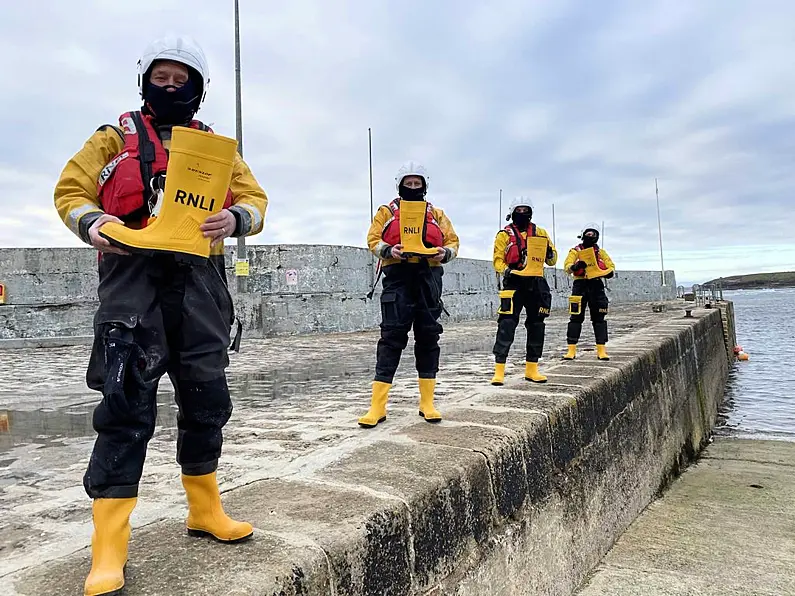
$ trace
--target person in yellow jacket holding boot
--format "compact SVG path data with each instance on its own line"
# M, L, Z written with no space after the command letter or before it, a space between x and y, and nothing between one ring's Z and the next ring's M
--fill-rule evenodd
M361 427L371 428L386 420L388 395L403 351L407 347L409 331L414 330L416 367L419 379L419 413L427 422L436 423L443 419L433 404L440 354L439 337L443 330L439 321L443 308L441 299L443 267L458 255L459 240L449 219L442 210L425 201L430 178L424 167L411 160L400 168L395 179L399 196L388 205L381 206L373 219L367 238L369 248L381 261L383 276L381 302L381 336L377 346L377 357L370 410L357 421Z
M177 452L188 503L187 530L192 536L210 536L222 542L236 542L252 536L252 525L229 518L222 509L216 474L222 443L222 429L231 415L232 406L225 375L234 307L225 280L223 239L260 232L267 204L266 195L238 154L230 155L231 182L221 210L212 197L203 198L200 206L215 210L194 233L197 238L205 238L209 258L180 259L185 222L174 215L173 201L162 205L156 233L149 223L163 191L172 127L184 127L209 132L209 128L192 118L204 99L210 77L202 48L188 37L169 37L150 43L139 62L139 87L144 107L120 116L119 126L101 126L67 164L55 188L54 203L63 221L80 239L99 250L99 306L94 321L95 338L87 372L88 386L104 394L92 417L97 437L84 479L85 490L93 502L92 566L85 583L85 595L117 594L123 588L130 533L129 517L136 504L146 449L156 425L156 396L159 379L167 372L172 382L179 410ZM137 235L157 250L144 254L123 248L109 241L109 222L138 230Z
M537 383L547 382L547 378L538 371L538 363L543 351L545 335L545 320L550 314L552 297L549 286L544 276L544 264L554 266L557 261L557 251L545 230L531 222L533 210L532 202L527 197L517 197L511 205L505 221L512 221L507 227L497 233L494 244L493 257L494 268L503 278L498 321L498 328L493 351L495 358L495 373L491 381L492 385L503 385L507 359L523 309L527 311L525 325L527 332L525 367L525 379Z
M580 234L581 243L570 250L564 263L565 272L574 277L569 304L570 319L567 330L567 339L568 349L564 359L573 361L576 357L576 347L580 337L586 308L590 309L590 316L594 331L598 360L609 360L606 346L608 339L608 327L605 319L608 312L609 301L605 292L604 279L613 278L615 266L607 252L598 246L599 232L597 224L587 224Z

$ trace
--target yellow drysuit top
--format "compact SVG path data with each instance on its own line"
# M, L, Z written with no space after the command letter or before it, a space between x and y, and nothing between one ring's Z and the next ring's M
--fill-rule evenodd
M493 264L495 269L498 273L503 274L508 269L508 265L505 260L506 250L510 241L510 235L504 230L500 230L497 234L495 238L493 253ZM547 266L554 266L557 261L557 251L548 234L543 228L536 226L536 236L539 237L547 238L549 247L553 255L545 259ZM527 239L527 232L520 232L523 238Z
M566 273L578 278L585 278L585 275L575 276L571 269L572 265L579 260L579 251L578 247L575 247L570 250L564 263L564 268ZM599 247L599 256L609 270L615 270L615 266L613 261L605 250Z
M384 249L392 247L383 241L382 236L386 225L392 217L392 213L388 205L382 205L375 215L368 232L367 240L369 248L373 254L381 259L383 267L403 262L399 259L383 256ZM451 222L442 209L433 206L432 212L443 234L444 248L448 250L449 257L442 262L446 263L457 257L460 242ZM441 263L429 259L429 265L438 267ZM410 262L419 262L419 258L413 257L406 260Z
M101 170L116 156L120 153L124 145L121 135L112 127L105 127L93 134L78 153L67 163L55 188L54 203L61 218L73 233L89 244L88 229L103 212L97 196L97 184ZM256 234L262 230L268 201L267 195L258 183L245 162L236 154L230 186L233 206L229 209L237 212L240 229L235 230L236 237ZM224 254L223 242L210 249L212 254ZM164 146L168 149L170 141L164 139Z

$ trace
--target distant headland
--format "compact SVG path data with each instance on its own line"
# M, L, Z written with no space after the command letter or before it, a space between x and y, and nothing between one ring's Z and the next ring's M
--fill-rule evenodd
M719 278L704 283L704 285L713 284L721 284L723 288L728 290L737 289L773 288L788 287L795 287L795 272L777 272L775 273L762 273L731 276Z

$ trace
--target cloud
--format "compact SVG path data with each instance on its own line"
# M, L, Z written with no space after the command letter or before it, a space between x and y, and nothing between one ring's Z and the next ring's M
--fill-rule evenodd
M506 205L515 194L533 196L536 222L552 231L552 203L555 207L555 234L561 253L573 244L584 221L605 221L605 245L621 268L659 268L654 178L659 180L665 266L676 268L679 280L698 281L715 275L789 268L795 223L790 194L795 185L795 73L790 64L795 45L790 32L795 6L787 1L748 3L608 0L597 3L500 0L494 3L408 0L384 2L297 0L291 3L243 2L241 8L244 156L272 200L265 231L248 242L364 245L370 213L367 130L372 127L376 207L394 196L394 170L407 158L422 160L432 173L430 198L449 213L462 238L462 256L488 259L499 220L499 189ZM235 136L233 3L195 0L187 11L182 1L140 0L135 11L115 2L42 0L34 10L22 4L4 11L0 49L4 80L0 126L0 244L8 246L79 245L52 208L52 190L64 164L99 125L138 105L135 65L140 51L150 38L170 31L185 31L202 42L211 65L211 88L200 116L222 134Z

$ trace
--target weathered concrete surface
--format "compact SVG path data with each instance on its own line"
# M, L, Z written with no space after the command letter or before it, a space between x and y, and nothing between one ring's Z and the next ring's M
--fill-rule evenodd
M548 357L542 366L551 379L547 385L532 385L521 379L523 333L519 332L505 388L489 387L494 323L483 322L449 325L443 337L443 365L438 388L439 406L446 418L440 425L428 425L417 417L417 392L409 349L393 391L388 422L369 432L357 428L354 421L367 408L376 334L370 333L275 338L248 342L243 352L233 356L229 379L236 410L225 434L225 452L219 473L229 512L250 519L257 529L254 542L238 549L189 539L180 528L186 510L174 460L175 412L167 383L161 390L158 429L151 443L134 525L127 594L458 594L570 594L678 468L708 438L728 370L719 311L697 311L694 319L683 318L681 309L656 314L647 306L616 308L611 316L611 362L597 362L588 342L575 363L558 360L564 349L565 317L553 316L548 325ZM14 358L0 359L0 404L6 406L10 432L0 434L0 594L77 594L87 569L91 507L79 484L91 448L90 411L97 397L83 387L86 347L14 350Z
M246 248L250 263L249 294L236 295L236 284L230 284L237 311L248 337L266 337L283 334L344 332L370 329L377 326L380 314L378 298L366 300L374 275L374 258L366 249L345 246L255 245ZM0 348L18 347L21 339L91 336L91 324L96 305L96 252L88 248L0 249L0 283L6 284L7 304L0 307ZM490 262L470 259L457 259L444 269L445 304L454 321L490 319L497 308L496 279ZM609 295L614 305L676 298L674 272L667 272L665 288L660 286L659 272L619 271L616 278L608 281ZM559 271L547 270L547 277L553 292L553 307L564 308L572 281ZM227 247L227 277L234 279L235 247Z
M700 462L687 470L663 497L648 508L619 540L580 592L579 596L729 596L778 596L795 594L795 443L764 441L736 440L722 438L707 448Z

